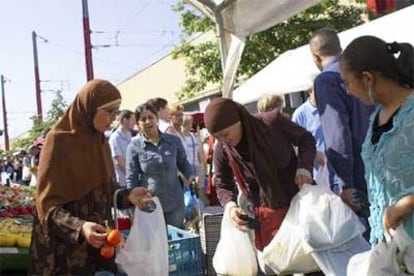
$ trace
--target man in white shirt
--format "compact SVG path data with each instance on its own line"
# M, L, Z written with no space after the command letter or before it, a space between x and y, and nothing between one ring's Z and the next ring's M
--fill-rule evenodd
M125 187L126 185L126 151L129 144L132 138L131 132L134 127L135 123L135 116L133 112L129 110L122 110L119 116L119 126L111 135L109 139L109 143L114 164L115 171L117 180L120 186Z

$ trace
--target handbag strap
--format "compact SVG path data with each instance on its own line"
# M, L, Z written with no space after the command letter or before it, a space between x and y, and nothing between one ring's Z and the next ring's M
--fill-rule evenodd
M118 189L114 192L113 197L113 215L114 219L115 229L119 230L118 217L117 211L118 201L118 197L119 191L120 193L122 189Z
M230 152L230 151L227 147L223 149L226 153L231 168L238 184L239 189L240 189L246 198L250 198L248 196L247 187L241 172L239 167L234 159L234 158Z

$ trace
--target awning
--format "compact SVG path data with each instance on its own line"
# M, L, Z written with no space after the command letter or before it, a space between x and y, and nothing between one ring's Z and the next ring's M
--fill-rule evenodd
M263 31L289 18L321 1L319 0L186 0L216 23L218 31L223 72L223 97L232 97L232 89L237 70L245 44L245 38L252 34Z
M283 94L307 89L312 85L311 78L319 73L312 59L309 44L295 49L285 52L260 71L245 82L233 92L233 99L243 104L249 103L255 101L265 94L271 92ZM342 48L345 48L351 41L360 36L365 35L372 35L383 39L388 42L408 42L414 45L414 32L409 31L410 26L414 26L414 5L408 7L361 25L339 33Z

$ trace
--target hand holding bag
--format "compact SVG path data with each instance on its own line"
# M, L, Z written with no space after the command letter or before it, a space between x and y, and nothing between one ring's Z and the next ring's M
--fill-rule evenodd
M230 209L236 205L233 203L228 203L225 209L221 226L220 240L217 246L213 259L213 266L217 274L221 275L236 276L246 275L247 276L256 275L258 270L255 252L248 233L237 229L233 224L230 217Z
M299 196L297 194L292 200L288 211L283 221L279 230L269 244L264 248L262 258L266 267L274 273L282 275L288 274L312 272L319 270L318 266L310 253L306 253L303 246L303 240L300 234L300 222L299 218L300 212Z
M350 259L347 270L347 276L364 275L368 276L387 275L399 276L408 275L414 275L414 243L405 231L401 224L392 234L390 238L376 245L372 250L355 255Z
M288 206L286 206L276 209L264 206L256 206L254 208L255 218L259 221L260 225L259 227L255 229L255 245L258 250L262 251L267 244L271 241L276 233L280 227L285 216L288 210ZM248 196L246 184L238 166L235 161L232 155L227 151L225 151L229 160L230 165L233 173L237 181L238 188L247 200Z
M162 207L158 198L154 197L152 199L156 206L155 210L149 213L135 207L134 219L125 247L120 250L116 257L115 262L129 275L134 275L149 276L158 275L163 276L168 275L169 271L168 254L168 245L166 229L166 225L164 219Z

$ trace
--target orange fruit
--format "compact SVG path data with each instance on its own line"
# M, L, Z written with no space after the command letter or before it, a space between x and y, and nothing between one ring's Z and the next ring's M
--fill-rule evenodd
M106 246L102 247L100 251L100 255L105 259L109 259L113 257L114 255L114 251L115 253L114 247L110 246Z
M107 236L107 244L110 246L115 246L119 244L121 240L121 234L118 230L114 229L113 229L111 230L110 230Z

